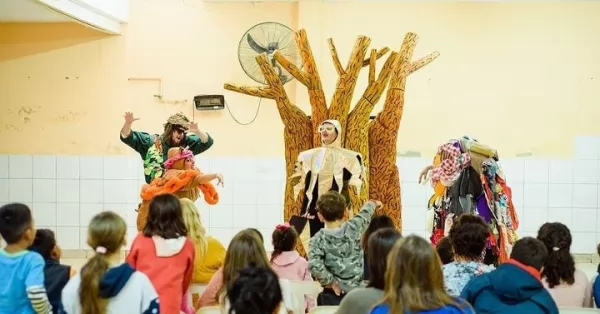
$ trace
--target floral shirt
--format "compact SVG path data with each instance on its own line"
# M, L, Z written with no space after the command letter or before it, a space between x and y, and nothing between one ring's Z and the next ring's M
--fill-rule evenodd
M468 262L452 262L443 266L442 271L443 269L444 282L447 293L451 296L458 297L464 288L471 279L480 274L491 272L494 268L494 267L475 261Z

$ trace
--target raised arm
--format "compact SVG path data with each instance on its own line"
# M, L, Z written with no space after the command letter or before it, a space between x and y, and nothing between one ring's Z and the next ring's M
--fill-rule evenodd
M209 149L214 143L212 137L206 132L199 130L197 123L193 122L189 124L189 132L186 136L185 145L192 151L195 156Z
M145 154L146 150L153 144L154 140L154 136L144 132L137 132L132 130L132 126L133 122L140 119L134 117L133 113L127 111L124 116L125 121L120 132L120 138L122 142L130 147L140 154Z

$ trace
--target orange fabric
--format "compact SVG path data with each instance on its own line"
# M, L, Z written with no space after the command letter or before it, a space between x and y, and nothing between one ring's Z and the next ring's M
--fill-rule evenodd
M526 271L537 279L540 280L541 280L541 272L533 267L525 265L513 259L510 259L505 262L506 263L511 264L519 267Z
M170 169L172 170L167 170L164 177L153 180L150 184L146 184L142 186L141 196L142 200L147 201L158 195L175 193L189 184L193 182L193 180L202 175L203 173L196 169L186 170L180 170ZM197 188L200 189L204 196L205 201L210 205L218 204L219 198L217 191L211 182L199 184Z

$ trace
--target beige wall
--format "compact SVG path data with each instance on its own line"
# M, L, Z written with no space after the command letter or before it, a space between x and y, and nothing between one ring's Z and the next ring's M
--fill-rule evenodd
M307 30L327 94L332 95L336 78L326 43L327 37L333 37L344 64L357 34L371 36L374 49L386 46L397 50L406 31L412 31L421 35L415 57L437 50L442 54L435 62L410 77L404 116L400 131L398 151L414 150L429 154L442 140L467 133L499 149L504 157L528 151L566 157L571 154L573 137L577 135L600 135L595 118L599 114L600 86L600 42L597 31L600 27L600 3L507 4L490 3L408 4L325 3L320 1L293 3L203 4L199 1L133 0L130 19L124 36L109 37L75 25L0 25L0 153L83 154L131 154L130 150L119 142L117 135L124 111L132 109L141 120L135 126L140 129L158 133L168 113L182 111L192 115L191 96L204 93L224 93L234 115L243 122L253 118L259 99L223 91L224 81L253 84L241 69L237 60L237 45L242 34L252 25L265 21L276 21ZM282 124L272 102L263 99L257 122L248 126L237 125L226 112L194 112L201 127L211 132L218 141L209 154L275 155L283 153ZM129 82L130 77L157 77L162 79L162 91L167 103L158 103L151 97L159 91L156 82ZM287 86L292 98L304 109L308 109L305 88L292 83ZM357 100L366 84L364 71L355 94ZM170 102L188 99L186 105Z

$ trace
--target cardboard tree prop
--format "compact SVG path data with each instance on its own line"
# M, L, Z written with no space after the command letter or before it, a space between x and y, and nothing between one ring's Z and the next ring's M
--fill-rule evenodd
M276 105L284 125L284 136L286 171L288 179L294 172L294 165L300 152L321 146L321 138L316 130L322 121L332 119L340 121L344 132L340 135L345 148L361 153L368 171L359 195L351 192L352 209L357 210L368 199L379 199L384 205L379 214L386 214L392 218L397 228L401 229L401 207L399 174L396 164L396 144L399 127L403 112L406 80L409 75L435 60L440 54L435 52L415 61L411 61L418 37L415 33L407 33L399 50L390 54L378 75L375 73L377 61L390 50L386 47L380 50L372 49L367 59L367 52L371 39L365 36L358 36L346 67L341 65L333 39L328 39L328 43L338 77L335 92L328 107L311 48L305 30L300 30L294 33L300 56L303 62L303 70L299 68L278 52L273 53L275 60L303 85L307 87L311 106L310 117L290 101L278 76L265 55L260 55L256 59L268 85L264 86L245 86L226 83L224 89L252 96L273 99ZM302 198L294 199L293 184L288 181L285 191L284 210L284 220L288 221L290 217L301 212ZM352 99L360 69L369 66L368 85L362 96L350 111ZM375 105L380 99L389 82L388 90L383 109L374 120L370 121L369 117Z

